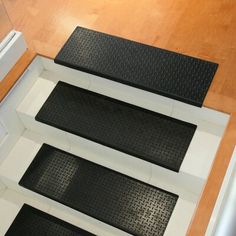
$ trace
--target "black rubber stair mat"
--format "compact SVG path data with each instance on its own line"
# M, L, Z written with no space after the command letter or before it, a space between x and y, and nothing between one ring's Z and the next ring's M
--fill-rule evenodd
M92 236L94 235L77 227L59 219L42 211L41 211L26 204L24 204L8 230L5 236Z
M125 103L93 92L70 85L63 82L59 82L54 89L48 98L37 115L36 120L61 129L68 132L75 134L107 146L132 155L174 171L179 171L180 167L197 126L178 120Z
M155 93L185 102L197 106L201 107L214 76L218 66L216 63L211 62L169 51L128 40L80 27L77 27L56 57L54 61L59 64L103 77L112 80Z
M177 201L178 196L147 184L117 172L73 155L46 144L43 145L20 181L19 184L24 187L52 199L90 216L134 235L141 236L150 236L163 235Z

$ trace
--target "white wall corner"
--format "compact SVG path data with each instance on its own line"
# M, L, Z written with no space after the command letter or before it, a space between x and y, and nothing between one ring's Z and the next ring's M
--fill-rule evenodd
M23 54L26 51L27 47L25 40L22 33L14 30L12 30L0 43L0 81L4 78L11 69L16 63Z

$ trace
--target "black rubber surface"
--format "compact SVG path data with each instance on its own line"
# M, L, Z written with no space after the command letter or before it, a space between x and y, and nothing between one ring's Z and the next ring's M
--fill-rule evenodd
M163 235L177 201L178 196L139 181L109 169L63 151L48 145L44 144L41 148L33 161L19 183L22 186L59 202L104 222L134 235L141 236L150 236Z
M79 27L77 27L68 40L55 59L55 63L77 69L138 88L169 97L191 104L201 107L218 66L217 64L199 59L142 44L102 33Z
M197 126L184 122L125 103L102 95L67 84L63 82L59 82L37 115L35 120L48 124L66 131L89 139L118 150L132 155L153 163L178 172Z
M92 236L95 234L92 234L57 218L44 212L25 204L24 204L6 234L6 236Z

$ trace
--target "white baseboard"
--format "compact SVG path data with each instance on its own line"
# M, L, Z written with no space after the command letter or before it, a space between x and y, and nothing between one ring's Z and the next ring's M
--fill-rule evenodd
M215 205L207 230L205 235L208 236L222 236L220 235L234 236L236 231L235 219L236 213L235 209L236 195L236 146L235 148L232 156L226 173Z
M0 44L0 69L1 67L0 74L0 81L4 78L11 69L26 50L27 46L22 33L14 30L12 30L2 41Z

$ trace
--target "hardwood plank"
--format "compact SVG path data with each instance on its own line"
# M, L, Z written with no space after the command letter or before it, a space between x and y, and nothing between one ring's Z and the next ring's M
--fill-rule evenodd
M7 14L6 10L2 2L0 0L0 43L4 37L11 31L13 26L12 26Z
M17 81L23 73L27 67L29 65L36 55L36 53L35 52L31 50L27 50L22 56L12 69L0 83L0 102L2 101L7 94Z
M4 0L7 9L15 28L23 32L26 38L28 45L40 54L53 58L76 26L79 25L156 46L217 62L220 64L219 68L211 87L209 91L218 95L227 96L236 101L236 81L233 73L236 57L236 2L231 0L214 1L194 0L190 3L183 0L174 1L174 0L158 1L152 0L128 1L113 1L103 0L99 1L89 0L71 1L57 0L50 3L44 1ZM204 105L208 107L212 107L212 101L206 97ZM216 104L222 102L216 96ZM231 112L231 106L230 109L226 112Z
M206 230L218 195L221 185L232 155L235 146L236 134L235 129L236 131L236 112L232 114L232 115L217 153L214 163L203 192L201 198L194 216L188 231L188 235L194 236L205 235Z

